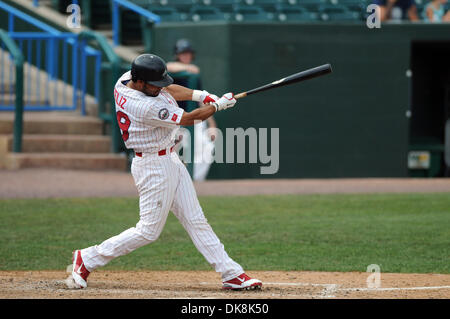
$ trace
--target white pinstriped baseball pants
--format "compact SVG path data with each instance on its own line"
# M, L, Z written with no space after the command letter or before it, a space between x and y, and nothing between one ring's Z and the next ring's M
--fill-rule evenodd
M140 247L155 241L163 230L170 209L181 223L188 233L195 246L216 271L221 273L223 282L229 280L243 273L243 268L229 257L220 241L208 223L198 201L195 189L188 171L175 152L162 156L144 153L142 157L134 157L132 164L131 171L140 196L140 219L136 226L126 230L120 234L109 239L100 244L81 250L81 254L86 268L90 271L107 264L110 260L129 253Z

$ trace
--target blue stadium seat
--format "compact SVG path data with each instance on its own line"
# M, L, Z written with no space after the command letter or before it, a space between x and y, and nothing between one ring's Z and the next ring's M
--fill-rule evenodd
M357 21L361 19L361 15L360 13L348 10L346 7L342 7L337 5L333 5L327 4L329 5L323 5L319 7L319 12L320 16L323 21Z
M191 20L195 22L202 21L224 21L229 19L229 14L228 16L217 8L212 6L202 5L194 5L189 12Z
M144 8L145 8L149 5L159 5L159 1L157 0L131 0L129 1L140 6Z
M147 8L147 9L157 15L161 17L161 22L176 22L185 21L189 18L187 14L183 12L179 12L176 8L172 7L164 6L156 6L152 5Z
M222 12L227 13L231 13L234 11L234 7L239 4L243 3L243 0L199 0L205 5L212 6L217 8Z
M177 9L177 11L181 12L188 13L192 7L201 2L198 0L155 0L159 2L159 5L164 6L168 6Z
M367 8L367 5L365 1L359 0L330 0L330 3L334 5L344 6L345 7L350 10L350 11L361 12Z
M311 11L318 11L319 7L328 3L328 0L287 0L287 3L293 5L300 5L306 8Z
M233 12L234 14L234 20L239 21L273 21L275 17L274 13L264 11L261 7L257 6L243 5L236 5Z
M279 21L319 21L320 19L318 13L309 11L305 8L301 6L293 5L289 5L283 4L278 6L277 17Z
M278 6L283 3L283 0L243 0L243 4L249 5L252 6L257 6L261 7L264 11L269 12L275 12L278 10Z

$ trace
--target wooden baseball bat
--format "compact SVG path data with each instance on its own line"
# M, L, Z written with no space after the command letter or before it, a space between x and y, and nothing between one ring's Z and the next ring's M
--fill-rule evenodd
M332 72L332 68L330 64L325 64L320 66L290 75L286 77L268 84L253 89L248 91L237 94L233 97L236 99L242 98L247 96L253 94L264 91L291 84L311 79L320 76L328 74Z

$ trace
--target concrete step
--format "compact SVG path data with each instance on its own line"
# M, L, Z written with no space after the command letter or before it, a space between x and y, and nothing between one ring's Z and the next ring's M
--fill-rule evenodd
M24 96L23 103L24 105L31 106L48 106L50 105L50 101L43 96L39 97L30 97ZM15 105L16 97L15 99L15 94L11 94L9 92L8 94L4 94L0 95L0 104L5 105Z
M109 39L112 39L113 38L113 34L114 34L112 29L111 28L110 26L109 29L103 29L105 30L97 28L96 29L95 31L100 33L105 37Z
M98 118L90 116L80 116L77 114L69 114L58 112L41 112L37 113L29 112L25 112L24 115L23 130L23 134L63 134L94 135L103 135L103 122ZM0 134L13 134L14 112L0 112Z
M12 169L29 168L45 168L68 169L97 170L118 170L125 171L127 168L127 157L123 154L99 153L92 153L88 154L82 153L7 153L0 161L0 168Z
M41 6L45 6L52 7L52 0L39 0L39 5Z
M111 140L109 136L96 135L68 135L36 134L30 135L24 134L22 140L22 152L27 153L52 153L56 152L71 153L110 153ZM12 152L13 148L13 135L5 135L2 137L7 139L6 143L8 152Z
M145 50L145 46L140 44L136 44L134 45L126 45L126 49L127 47L128 49L137 53L140 54L146 53Z
M111 32L112 35L112 24L108 23L104 23L102 24L97 24L95 27L95 31L98 32L102 32L100 33L107 32Z

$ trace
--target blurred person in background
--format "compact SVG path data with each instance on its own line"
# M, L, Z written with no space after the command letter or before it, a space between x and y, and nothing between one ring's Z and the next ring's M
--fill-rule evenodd
M429 22L450 22L450 11L445 12L445 10L444 5L449 1L447 0L431 0L425 7L423 13L422 12L424 21Z
M419 21L419 18L416 5L415 0L373 0L372 3L378 5L380 8L380 17L381 21L398 21L402 20Z
M214 142L216 133L214 133L217 127L216 122L213 116L204 121L195 125L194 126L194 152L193 175L193 181L201 181L205 180L209 171L211 163L213 159ZM200 68L193 63L195 59L195 52L189 40L185 39L179 39L176 43L174 48L175 60L167 63L167 70L171 73L186 72L194 74L200 74ZM179 107L186 110L187 105L184 101L183 103L179 103ZM200 90L203 89L199 78L199 87L195 88ZM186 83L176 83L187 87L187 80ZM179 80L175 78L175 82L184 80Z

